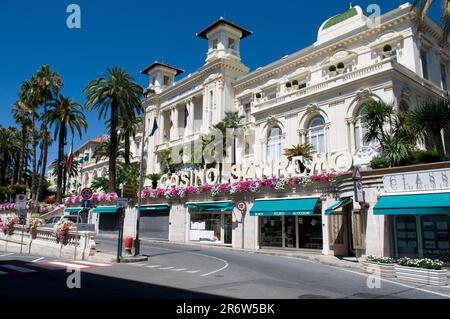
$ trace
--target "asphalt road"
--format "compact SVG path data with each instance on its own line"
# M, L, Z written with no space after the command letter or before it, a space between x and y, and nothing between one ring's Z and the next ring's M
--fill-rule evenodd
M367 283L367 275L357 271L334 267L302 259L250 253L217 248L201 247L168 243L157 243L142 241L142 254L149 256L149 261L135 264L89 265L81 269L81 289L69 289L66 283L69 273L63 268L55 270L42 269L42 271L34 269L33 261L52 266L61 261L49 258L39 259L38 256L18 255L10 255L0 252L0 298L93 298L97 299L112 298L202 299L208 298L295 299L320 299L324 298L371 299L450 298L450 288L444 287L417 286L392 280L382 280L379 287L370 289ZM97 239L98 250L105 252L114 252L116 242L112 239ZM22 268L32 268L36 272L17 272Z

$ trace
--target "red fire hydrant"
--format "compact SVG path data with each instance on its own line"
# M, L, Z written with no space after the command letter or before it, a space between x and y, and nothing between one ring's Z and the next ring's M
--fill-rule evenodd
M125 249L126 253L131 254L132 254L133 238L134 237L128 236L125 239Z

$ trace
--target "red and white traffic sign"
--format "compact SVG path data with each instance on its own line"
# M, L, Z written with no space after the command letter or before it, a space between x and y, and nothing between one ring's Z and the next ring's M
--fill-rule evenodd
M91 188L86 188L82 189L81 193L81 197L86 200L90 200L92 198L93 194L93 192Z
M237 202L236 206L238 210L242 212L246 211L247 207L247 206L246 202L242 201L238 202Z

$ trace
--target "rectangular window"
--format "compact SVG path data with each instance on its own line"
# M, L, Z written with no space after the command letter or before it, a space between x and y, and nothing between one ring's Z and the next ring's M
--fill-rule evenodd
M218 39L216 38L212 40L214 41L213 42L212 47L213 49L217 49L218 47Z
M304 83L300 83L298 87L300 89L306 88L307 85L306 82Z
M275 90L274 92L272 92L268 94L267 95L268 100L271 100L277 98L277 94Z
M231 38L228 38L228 48L235 50L236 50L236 43L235 39Z
M422 67L423 76L425 79L429 79L428 68L428 62L427 53L425 50L421 50L420 55Z
M168 76L164 76L164 85L166 86L170 85L170 77Z
M441 75L441 82L442 88L443 90L447 90L447 69L446 65L441 63L440 65Z
M154 86L156 83L156 78L154 77L152 77L152 85Z
M250 103L246 103L244 106L245 121L248 122L252 121L251 120L251 105Z

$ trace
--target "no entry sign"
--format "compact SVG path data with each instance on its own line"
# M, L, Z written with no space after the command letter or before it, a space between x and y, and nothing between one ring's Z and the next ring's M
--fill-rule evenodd
M90 200L92 198L93 194L93 192L91 188L86 188L82 189L81 193L81 197L85 200Z
M237 202L236 207L239 211L243 212L246 211L247 207L246 203L243 201L239 201L241 202Z

